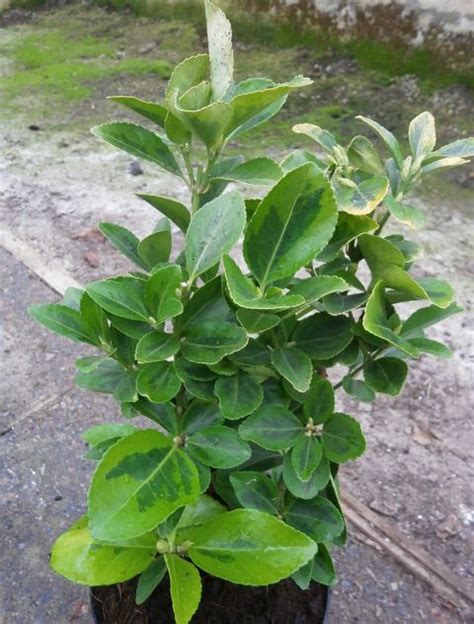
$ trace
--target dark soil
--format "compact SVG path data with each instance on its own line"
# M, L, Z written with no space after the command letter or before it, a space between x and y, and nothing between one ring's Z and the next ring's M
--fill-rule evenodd
M198 610L192 619L193 624L322 624L327 603L327 592L325 587L313 582L308 591L301 591L291 579L266 587L250 587L232 584L203 574L202 578L203 586L202 598ZM98 624L152 624L157 622L170 624L174 621L168 581L164 580L153 594L143 605L137 606L134 601L136 580L114 586L93 588L92 601Z

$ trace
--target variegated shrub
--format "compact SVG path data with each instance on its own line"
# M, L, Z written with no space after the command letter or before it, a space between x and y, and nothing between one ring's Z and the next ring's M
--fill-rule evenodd
M90 459L97 461L88 496L87 513L57 540L52 551L52 568L70 580L88 585L110 585L140 575L136 601L142 603L168 573L177 623L187 624L199 605L201 587L198 569L236 584L267 585L291 576L303 590L314 580L330 586L336 578L330 551L346 541L346 528L338 497L337 476L339 465L362 454L366 445L356 418L336 410L335 392L340 389L362 401L373 401L377 392L398 395L408 373L407 361L425 353L448 358L449 348L427 337L424 330L458 311L450 285L434 277L417 277L421 247L400 234L383 235L389 217L412 229L423 225L423 213L404 199L421 177L439 168L461 164L474 152L471 138L436 149L434 120L428 112L417 116L409 126L410 155L390 132L374 121L361 118L379 137L390 156L385 160L366 136L357 136L345 148L329 132L309 124L296 125L295 131L309 136L318 152L300 150L277 162L265 156L251 159L224 156L228 142L274 117L292 90L311 84L301 76L281 85L260 77L234 83L230 26L222 12L207 0L209 53L186 59L173 72L162 104L121 96L111 99L146 118L156 130L121 121L96 127L92 132L116 147L164 168L190 189L189 207L169 197L140 195L164 216L142 241L122 226L103 222L100 227L106 238L136 266L128 274L91 283L83 290L70 289L61 304L34 305L30 312L41 324L71 339L93 345L101 354L77 359L77 386L110 394L121 404L124 421L98 425L84 433ZM184 250L172 248L176 228L186 236ZM416 301L423 305L406 318L402 303ZM243 197L238 185L259 187L258 196ZM139 415L149 420L147 429L133 424ZM241 239L245 262L238 261Z

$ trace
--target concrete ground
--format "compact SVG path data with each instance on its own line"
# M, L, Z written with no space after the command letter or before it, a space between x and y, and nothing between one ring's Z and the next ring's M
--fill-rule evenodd
M92 95L56 116L43 116L42 100L24 96L14 116L1 120L0 193L3 245L0 249L0 283L2 290L0 405L0 504L3 529L0 535L0 624L37 624L91 622L86 591L56 576L48 569L48 552L54 538L82 513L92 464L82 458L85 449L79 434L92 424L120 418L112 400L73 388L74 361L82 348L41 329L25 314L28 304L58 300L58 295L25 266L20 257L25 249L34 252L32 267L64 271L81 283L126 270L129 265L100 238L95 227L100 220L117 222L144 236L153 227L157 214L133 195L138 192L166 194L185 201L187 192L171 178L144 164L144 174L136 177L129 174L130 159L99 143L87 132L87 122L125 117L104 103L104 95L127 90L120 79L106 78ZM443 564L474 591L472 564L474 515L472 455L474 444L472 413L473 379L472 257L469 234L472 229L472 175L469 171L427 184L413 200L427 215L426 229L409 235L425 246L424 274L452 280L465 311L429 334L447 343L456 353L450 361L424 358L415 363L401 398L379 398L374 405L354 404L341 394L338 406L360 418L369 443L365 457L343 468L344 489ZM333 593L330 624L414 623L472 623L473 615L446 602L429 586L411 574L365 534L352 529L348 547L337 555L340 581ZM450 141L463 135L470 100L462 91L450 89L426 95L416 90L410 78L410 95L403 96L399 82L385 86L376 83L369 99L385 103L384 115L403 125L415 109L431 108L441 120L439 134ZM326 73L341 71L341 84L328 91L327 98L355 97L359 82L366 90L369 78L358 73L344 86L351 63L331 60L331 71L320 60L311 107L318 111ZM174 41L185 41L178 25L165 24L157 48L173 61L185 52L170 49ZM142 47L154 25L142 20L121 27L134 45ZM130 91L145 97L163 89L163 81L153 76L133 79ZM258 71L266 58L261 49L253 56L248 46L238 53ZM36 32L34 19L29 25L2 29L0 35L12 37ZM107 14L107 25L115 34L125 18ZM74 29L92 27L83 13L74 14ZM10 65L0 63L0 73L8 74ZM297 114L296 105L289 103L292 116ZM292 123L280 120L277 130ZM273 58L283 59L283 54L272 51ZM371 114L370 109L360 108L356 111ZM100 14L92 22L98 29ZM43 23L37 35L47 32Z

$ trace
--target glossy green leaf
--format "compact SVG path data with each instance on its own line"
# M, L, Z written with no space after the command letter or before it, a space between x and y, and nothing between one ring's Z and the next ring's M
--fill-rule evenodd
M285 520L290 524L310 537L316 542L330 541L341 533L344 529L344 522L342 516L336 507L328 500L321 495L311 500L305 500L297 499L291 502L286 509Z
M382 140L390 151L399 167L401 167L403 163L403 154L399 142L392 133L377 122L360 115L355 118L362 121L374 130Z
M138 401L133 404L133 408L139 413L156 423L157 423L167 431L173 434L178 434L178 429L177 416L173 405L169 403L165 404L157 404L150 401L143 397L139 397Z
M190 330L181 346L182 353L185 358L192 362L200 364L214 364L220 361L224 357L242 349L247 343L248 339L245 330L237 325L226 323L216 323L208 322Z
M270 158L266 157L259 157L239 164L234 168L219 177L221 179L236 182L248 185L272 185L284 174L279 164Z
M307 164L289 172L275 185L259 205L247 228L244 243L244 253L247 263L263 289L268 284L282 278L292 275L316 256L324 247L332 236L337 221L337 210L331 189L326 179L313 164Z
M184 310L180 298L180 291L181 269L176 265L170 265L157 269L146 283L145 294L145 298L146 304L150 313L157 323L162 323L162 322L178 315Z
M139 244L137 248L138 255L146 263L148 267L154 267L158 264L167 262L169 259L171 251L171 233L168 231L156 231L143 239Z
M116 400L120 401L131 402L136 401L138 397L136 386L136 380L137 376L136 372L126 371L121 364L114 360L107 358L100 363L97 367L88 372L78 371L75 378L76 385L81 388L97 392L112 394Z
M347 154L350 164L365 172L375 174L380 174L384 172L384 168L378 153L372 142L364 136L358 135L352 139L347 149Z
M242 309L237 311L236 316L238 320L248 333L255 334L264 332L276 326L280 323L280 317L276 314L269 313L256 310Z
M390 326L387 316L385 305L383 281L379 281L375 286L369 298L363 320L363 326L366 331L388 342L414 358L419 356L419 351L402 336L394 332Z
M216 403L215 402L211 403L198 400L193 400L189 405L183 414L181 420L181 429L187 436L191 435L203 429L223 423L224 419L220 412Z
M423 277L416 280L418 285L425 291L426 297L430 299L432 303L441 308L447 308L452 304L454 297L454 291L451 285L445 281L429 277Z
M434 148L436 141L435 121L433 115L430 113L425 111L417 116L410 122L408 135L411 149L413 156L416 161L420 162L431 153Z
M330 586L334 585L337 581L337 575L330 553L324 544L318 544L318 552L314 558L312 570L312 579L317 582L323 585Z
M290 576L297 585L301 590L305 591L309 588L311 581L311 576L313 565L313 561L310 561Z
M206 204L193 217L186 234L186 261L191 281L220 261L221 257L231 249L238 240L244 228L246 219L245 206L241 196L238 192L234 191L225 194Z
M297 348L303 351L313 359L320 360L330 359L345 349L351 341L353 336L351 331L352 321L347 317L343 316L335 317L325 313L319 313L311 316L298 323L292 338Z
M334 259L339 252L343 247L363 234L375 231L378 227L377 222L365 215L353 215L346 212L339 212L338 219L335 231L328 244L319 255L317 259L324 262L328 262Z
M298 479L304 482L309 481L312 475L318 466L322 458L322 447L317 437L310 435L304 435L293 448L291 452L291 458L292 464Z
M342 178L335 179L334 188L339 210L346 212L353 215L366 215L372 213L385 197L389 189L389 180L384 176L374 176L357 184L350 179Z
M261 310L281 310L288 309L300 306L304 303L304 299L300 296L292 295L277 295L264 297L262 293L249 278L244 275L235 261L229 256L224 256L225 277L231 299L240 307L248 309Z
M136 432L113 445L100 462L92 478L88 501L89 526L92 533L97 539L119 540L132 538L154 528L159 523L177 509L196 500L200 493L198 473L192 461L167 438L156 430L147 429Z
M291 287L290 293L302 296L307 304L310 305L332 293L341 292L348 290L349 286L342 278L335 276L330 276L323 275L319 276L314 276L300 281L295 285Z
M160 556L153 560L151 564L140 576L138 580L135 598L135 601L137 605L143 604L149 597L160 583L164 577L167 570L164 558Z
M134 124L123 122L115 122L113 123L108 123L93 127L91 132L100 138L117 148L133 155L151 162L176 175L181 176L181 172L173 154L169 148L158 135L143 127Z
M249 445L241 439L236 431L228 427L218 425L214 425L199 431L191 436L187 441L186 447L191 456L194 457L203 464L216 468L227 469L240 465L249 459L251 455L251 450Z
M136 427L132 426L127 423L104 423L92 427L88 429L82 434L82 438L89 444L92 446L96 446L104 442L114 439L116 440L132 433L136 431Z
M337 146L336 138L328 131L313 124L305 123L303 124L297 124L292 128L295 133L307 136L313 140L326 151L331 153L333 148Z
M219 401L220 410L225 418L233 420L239 419L252 413L259 407L263 399L263 391L260 384L251 376L243 371L238 371L237 374L227 377L221 377L217 380L214 388L214 392Z
M358 422L349 415L341 413L335 413L325 422L322 436L323 452L326 457L332 462L339 464L358 457L365 451L365 440Z
M293 347L286 346L275 348L271 353L271 361L276 370L299 392L305 393L309 389L313 373L313 367L309 356L305 353Z
M250 471L242 471L240 472L233 472L230 476L230 480L236 496L240 504L244 507L266 512L275 515L278 513L279 505L279 496L277 488L274 482L266 475L260 472Z
M384 200L383 204L389 211L392 216L398 221L408 226L413 229L417 229L423 226L426 220L423 212L419 209L398 201L391 195L387 195Z
M100 230L113 246L117 249L130 260L136 264L141 268L146 270L148 269L148 265L138 254L139 239L130 231L126 228L112 223L100 223L99 226Z
M203 494L193 503L185 507L176 527L177 531L176 543L181 543L186 540L185 530L204 524L210 520L226 511L226 507L221 503L216 500L209 495Z
M210 149L222 140L224 132L230 122L232 115L232 108L226 103L221 101L208 104L198 108L193 108L193 105L186 102L187 93L178 100L176 92L169 101L170 109L177 118Z
M347 374L342 380L342 386L347 394L356 398L361 401L366 402L370 402L374 401L375 397L375 393L369 385L363 381L355 379Z
M202 589L200 576L198 571L193 564L177 555L170 554L164 556L170 579L170 589L174 616L176 624L188 624L197 610L200 602Z
M454 303L444 309L440 309L439 307L432 305L415 311L403 324L401 334L405 337L409 337L416 333L442 321L449 317L462 311L462 308Z
M239 433L243 439L251 441L268 450L281 450L292 447L304 433L304 429L299 419L291 412L283 406L273 405L263 405L254 414L243 421L239 428Z
M192 532L190 538L194 545L187 552L194 563L208 573L231 582L248 585L268 585L287 577L311 559L317 551L317 546L310 538L266 513L255 510L243 509L224 513Z
M107 99L114 101L152 121L162 128L164 128L166 118L168 111L166 107L160 104L140 99L133 96L109 96Z
M366 382L374 391L395 396L400 393L408 373L408 368L406 363L402 359L391 357L384 357L373 361L367 362L364 367L364 377Z
M183 204L173 199L161 196L142 194L138 194L138 197L144 200L168 218L179 227L181 231L185 233L189 225L190 219L190 213Z
M68 287L65 292L63 297L62 304L63 305L79 312L80 310L80 303L85 290L73 287Z
M175 68L168 82L166 93L168 99L177 89L178 95L182 95L192 87L200 83L207 78L210 66L209 61L209 56L206 54L199 54L185 59L179 64Z
M208 282L194 293L190 300L186 303L181 320L181 327L184 329L199 328L203 323L216 322L214 323L230 322L234 320L234 316L222 292L222 285L221 276L218 276Z
M159 362L167 359L177 353L180 347L179 340L171 334L167 334L163 332L155 331L144 335L139 341L136 347L135 355L138 362L142 363Z
M422 353L426 353L434 356L449 359L453 354L450 348L443 344L437 341L422 337L417 338L409 338L408 341L416 348Z
M230 358L233 362L240 366L245 368L265 366L270 366L270 351L263 343L256 339L251 339L246 347L237 353L232 354Z
M150 532L130 540L119 542L102 542L95 539L91 534L87 525L87 518L84 516L74 523L69 529L58 538L52 548L50 563L55 572L74 582L90 586L109 585L125 581L137 575L149 566L155 554L155 536Z
M181 386L181 380L179 379L171 362L156 362L145 365L140 371L137 378L137 387L138 393L155 403L165 403L171 400L178 392Z
M97 344L93 331L89 324L85 321L79 312L67 306L59 304L37 304L29 306L28 310L29 314L38 322L54 332L67 337L78 342L84 342L90 344Z
M365 293L357 293L348 295L336 293L331 294L325 297L323 303L325 311L329 314L333 316L341 315L361 307L366 303L369 295Z
M125 277L112 278L90 283L85 290L94 301L108 312L122 318L139 321L149 321L149 315L145 303L145 286L143 280L127 276Z
M283 465L283 477L285 484L288 489L295 497L307 500L313 499L328 483L330 478L330 469L328 461L324 456L310 477L308 481L301 481L298 477L294 469L289 452L285 457Z

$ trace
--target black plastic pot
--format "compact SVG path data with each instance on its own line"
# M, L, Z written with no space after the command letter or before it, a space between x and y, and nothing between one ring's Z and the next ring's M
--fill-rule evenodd
M92 617L94 624L103 624L104 622L103 618L99 610L97 605L97 601L94 596L94 588L91 588L90 593L90 601ZM332 598L332 593L330 588L324 587L325 593L323 611L323 617L322 624L330 624L330 605Z

